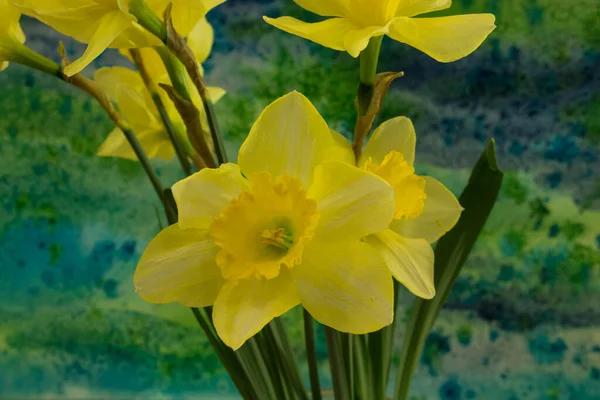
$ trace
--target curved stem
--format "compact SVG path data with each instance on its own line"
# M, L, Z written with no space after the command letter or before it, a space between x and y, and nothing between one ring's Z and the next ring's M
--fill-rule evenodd
M160 180L147 155L143 149L137 137L129 125L117 111L102 90L98 87L97 83L79 74L68 77L61 73L64 67L24 46L18 51L22 58L14 59L15 62L25 65L55 77L63 81L72 85L94 97L103 108L114 123L122 131L140 162L157 195L162 204L164 204L163 199L164 188ZM177 211L165 205L165 211L168 217L175 215ZM68 62L64 55L64 49L61 44L59 51L63 59L63 65Z
M148 91L149 91L160 116L166 131L173 146L180 164L186 176L190 176L192 174L192 170L190 164L183 148L180 143L171 120L166 110L163 102L158 92L158 89L155 83L150 76L145 66L139 49L130 49L130 54L135 63Z
M167 8L165 12L165 18L166 24L162 22L142 0L130 0L129 5L131 14L137 18L140 25L145 28L163 42L168 48L181 62L184 66L197 89L202 100L215 149L218 165L227 162L227 157L226 152L214 109L213 105L203 80L198 63L194 55L184 39L173 29L171 18L171 3Z

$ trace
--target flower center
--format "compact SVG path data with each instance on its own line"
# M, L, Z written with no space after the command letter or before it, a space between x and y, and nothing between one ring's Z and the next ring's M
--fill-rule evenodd
M261 234L261 244L270 245L283 249L288 250L293 246L293 238L291 234L286 233L285 228L278 228L280 229L272 230L268 229L263 231Z
M373 163L370 157L363 166L364 169L379 176L388 182L393 187L396 205L394 219L413 219L417 217L422 213L424 206L424 202L427 197L425 193L425 188L426 180L414 173L414 167L408 164L402 154L396 151L392 151L386 155L383 161L379 164Z
M235 199L214 219L209 231L215 242L221 248L216 260L224 278L229 279L275 278L279 273L281 266L290 268L300 263L304 247L312 238L318 219L315 200L306 199L306 192L299 181L289 175L281 175L274 179L267 173L258 173L250 176L251 188Z

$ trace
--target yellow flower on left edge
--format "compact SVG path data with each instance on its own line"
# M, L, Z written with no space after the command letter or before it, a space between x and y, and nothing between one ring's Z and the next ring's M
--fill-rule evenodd
M217 332L225 344L236 349L272 320L300 303L320 322L340 331L361 334L378 330L393 322L393 278L378 252L360 240L364 237L385 230L391 222L394 212L393 189L382 178L344 162L326 123L308 99L295 91L275 101L264 110L253 126L239 153L239 164L224 164L218 169L205 169L175 184L173 190L179 213L179 222L163 230L151 241L138 264L134 278L135 287L140 297L151 303L178 302L191 307L213 306L213 320Z
M20 11L13 7L10 0L0 0L0 71L2 71L8 67L8 61L11 57L14 47L24 43L25 41L25 36L20 26L19 22L21 15Z
M495 28L493 14L475 14L430 18L413 18L419 15L449 8L452 0L294 0L299 6L318 15L332 18L316 23L306 23L291 17L270 18L264 17L266 22L284 31L307 39L332 49L348 52L351 56L356 57L366 48L371 38L386 35L395 40L416 48L440 62L453 62L468 55L478 48L485 39Z
M158 40L144 30L136 21L135 17L129 13L128 0L10 0L26 14L40 20L60 32L88 45L83 55L65 68L65 74L69 76L76 74L87 66L107 48L126 48L143 47L160 44ZM224 1L208 0L150 0L151 5L160 16L169 3L173 3L173 15L175 28L182 36L186 36L201 18L211 9Z

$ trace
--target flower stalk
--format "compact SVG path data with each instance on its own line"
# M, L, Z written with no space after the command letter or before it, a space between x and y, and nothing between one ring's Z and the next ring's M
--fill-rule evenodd
M183 148L177 136L175 129L158 92L158 88L156 84L149 75L144 63L139 49L130 49L130 54L142 78L146 87L150 93L153 101L158 111L166 131L171 141L180 164L186 176L192 175L192 170L190 164Z
M174 55L181 61L195 86L202 100L215 150L215 154L219 164L227 162L227 157L224 145L214 110L213 104L210 98L202 77L198 63L193 53L183 38L174 29L171 17L172 3L166 8L164 16L165 24L160 20L146 4L143 0L132 0L129 4L130 13L138 19L138 23L163 42Z
M357 100L360 114L363 115L367 112L373 93L373 89L375 82L380 51L383 36L370 38L367 48L360 53L360 84L358 90Z
M311 385L312 400L322 400L318 368L318 362L316 354L316 349L313 323L313 319L309 312L305 309L303 310L304 333L305 337L306 355L308 364L310 385Z
M348 389L349 387L346 378L340 349L340 345L337 332L333 329L326 326L325 329L327 347L333 385L335 400L351 400Z
M69 64L62 41L59 46L59 53L62 59L62 66L45 57L35 52L24 45L18 46L11 61L30 67L62 80L72 85L94 97L102 107L110 118L123 133L128 141L139 160L159 199L163 204L163 193L164 189L160 180L147 155L143 149L137 137L129 125L114 107L104 92L100 89L96 83L80 74L76 74L71 76L66 76L63 72L64 68ZM165 207L165 212L168 218L172 218L176 214L176 210L171 207Z

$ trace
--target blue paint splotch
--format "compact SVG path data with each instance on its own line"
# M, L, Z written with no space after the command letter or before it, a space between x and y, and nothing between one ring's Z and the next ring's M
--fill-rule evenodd
M545 333L540 333L529 340L528 348L534 360L538 364L545 365L558 363L564 360L565 354L568 349L568 346L562 338L557 338L551 341Z
M438 365L442 358L451 351L450 337L438 332L431 332L426 341L421 360L421 362L427 366L430 374L433 376L437 375L437 371Z
M457 400L461 399L462 395L462 386L458 383L456 379L450 378L441 385L439 390L440 394L440 398L443 400Z
M0 282L0 298L5 304L18 303L31 296L30 288L36 288L35 293L39 294L40 290L57 290L61 292L77 290L78 293L91 292L100 288L108 298L116 298L118 283L104 277L117 263L136 262L135 241L119 239L103 228L80 227L72 225L57 223L53 219L29 219L17 226L9 228L0 241L0 265L3 265Z

